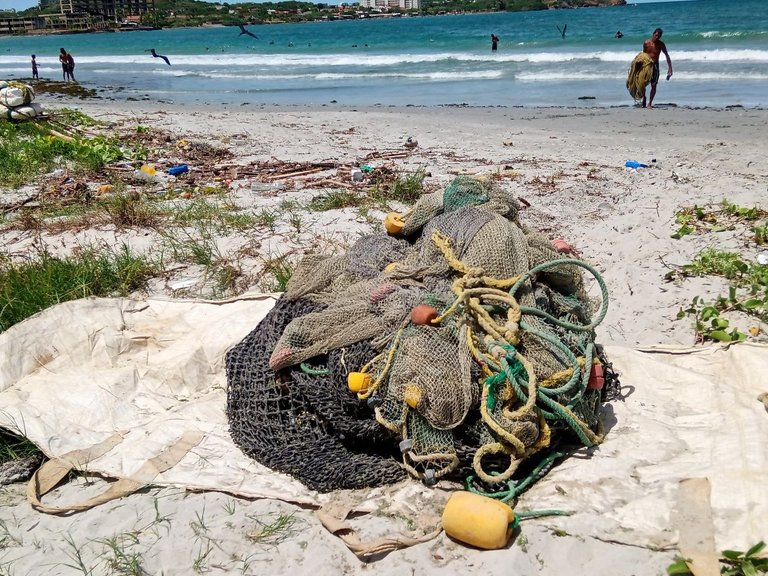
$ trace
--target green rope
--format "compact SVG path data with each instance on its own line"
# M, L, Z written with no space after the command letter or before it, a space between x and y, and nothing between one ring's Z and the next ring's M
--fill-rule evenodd
M538 308L521 306L520 309L523 314L529 314L543 317L555 324L566 329L577 331L585 331L592 330L601 323L607 313L608 303L608 289L602 277L596 269L583 261L576 259L559 259L539 264L521 276L508 292L513 298L519 288L536 274L541 271L555 266L564 265L575 265L584 268L592 274L600 286L602 302L600 310L596 318L586 325L575 324L561 320Z
M573 515L574 512L570 511L564 511L552 509L547 510L531 511L515 512L516 520L519 519L520 521L535 518L547 516L568 516Z
M496 374L488 377L485 381L485 386L488 387L487 406L490 412L495 409L497 401L496 394L497 388L500 383L504 382L506 378L504 374L498 371Z
M578 436L584 446L589 447L595 445L587 436L583 428L568 412L565 407L542 392L543 389L539 389L537 395L537 409L547 420L561 420L567 423L575 434ZM521 370L515 369L508 363L508 356L501 359L501 368L506 377L509 381L518 397L523 403L527 402L528 397L522 386L518 377L521 375ZM548 411L539 405L539 402L552 410ZM520 364L516 358L512 357L513 364ZM502 344L502 347L508 347Z
M542 388L542 393L552 396L560 395L569 391L576 383L580 374L580 367L576 356L563 342L552 335L545 332L533 330L526 322L521 321L520 326L529 333L546 341L559 349L567 358L568 362L573 370L573 374L566 384L557 388Z
M507 503L515 499L528 489L536 482L545 476L552 466L554 461L566 455L566 452L558 451L553 451L543 458L531 472L524 478L520 480L511 480L506 481L507 489L492 493L487 493L474 487L474 475L467 476L466 482L466 487L468 491Z
M330 374L331 371L328 369L312 368L307 362L303 362L299 365L301 369L304 373L315 376L324 375Z

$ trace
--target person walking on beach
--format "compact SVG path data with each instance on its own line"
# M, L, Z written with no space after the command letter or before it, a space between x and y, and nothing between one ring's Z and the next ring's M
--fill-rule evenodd
M495 34L491 34L491 45L492 43L491 50L493 51L497 51L497 47L498 45L499 39Z
M32 74L32 78L35 80L39 80L38 69L36 59L36 55L32 53L31 58Z
M660 74L659 67L659 58L662 52L665 56L668 67L666 79L669 80L673 73L671 60L665 44L661 39L663 32L662 28L657 28L653 33L651 38L646 40L643 45L643 52L649 55L653 61L653 74L651 80L651 88L649 97L647 103L647 108L651 109L656 92ZM642 106L646 108L646 103L645 90L643 90Z

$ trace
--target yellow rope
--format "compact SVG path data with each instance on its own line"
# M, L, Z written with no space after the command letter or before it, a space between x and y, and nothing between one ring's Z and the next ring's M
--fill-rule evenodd
M381 383L387 375L404 330L408 322L406 319L401 325L386 356L386 364L374 383L366 390L357 394L358 399L364 400L371 396L378 388ZM380 354L368 363L360 370L362 373L366 373L371 367L375 360L382 358L383 354Z

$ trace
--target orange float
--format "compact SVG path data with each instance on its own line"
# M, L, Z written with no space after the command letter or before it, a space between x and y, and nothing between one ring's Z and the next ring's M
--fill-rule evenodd
M438 317L438 311L433 307L425 304L421 304L414 307L411 312L411 320L413 324L420 325L432 325L432 321Z

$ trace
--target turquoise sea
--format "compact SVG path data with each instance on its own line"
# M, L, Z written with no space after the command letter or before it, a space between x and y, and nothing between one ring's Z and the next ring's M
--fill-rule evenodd
M60 46L72 52L76 61L75 76L81 84L101 90L101 96L183 102L292 104L403 105L602 106L633 105L625 86L629 64L656 27L662 27L675 72L671 81L660 81L656 103L691 107L768 106L768 0L694 0L683 2L644 3L602 8L369 19L273 25L249 26L259 39L241 35L236 27L221 27L26 37L0 36L0 79L30 78L30 54L37 54L41 78L62 79L57 57ZM170 58L171 67L148 53L150 47ZM490 52L490 33L500 36L498 52ZM558 31L568 24L564 39ZM625 35L615 39L618 29Z

